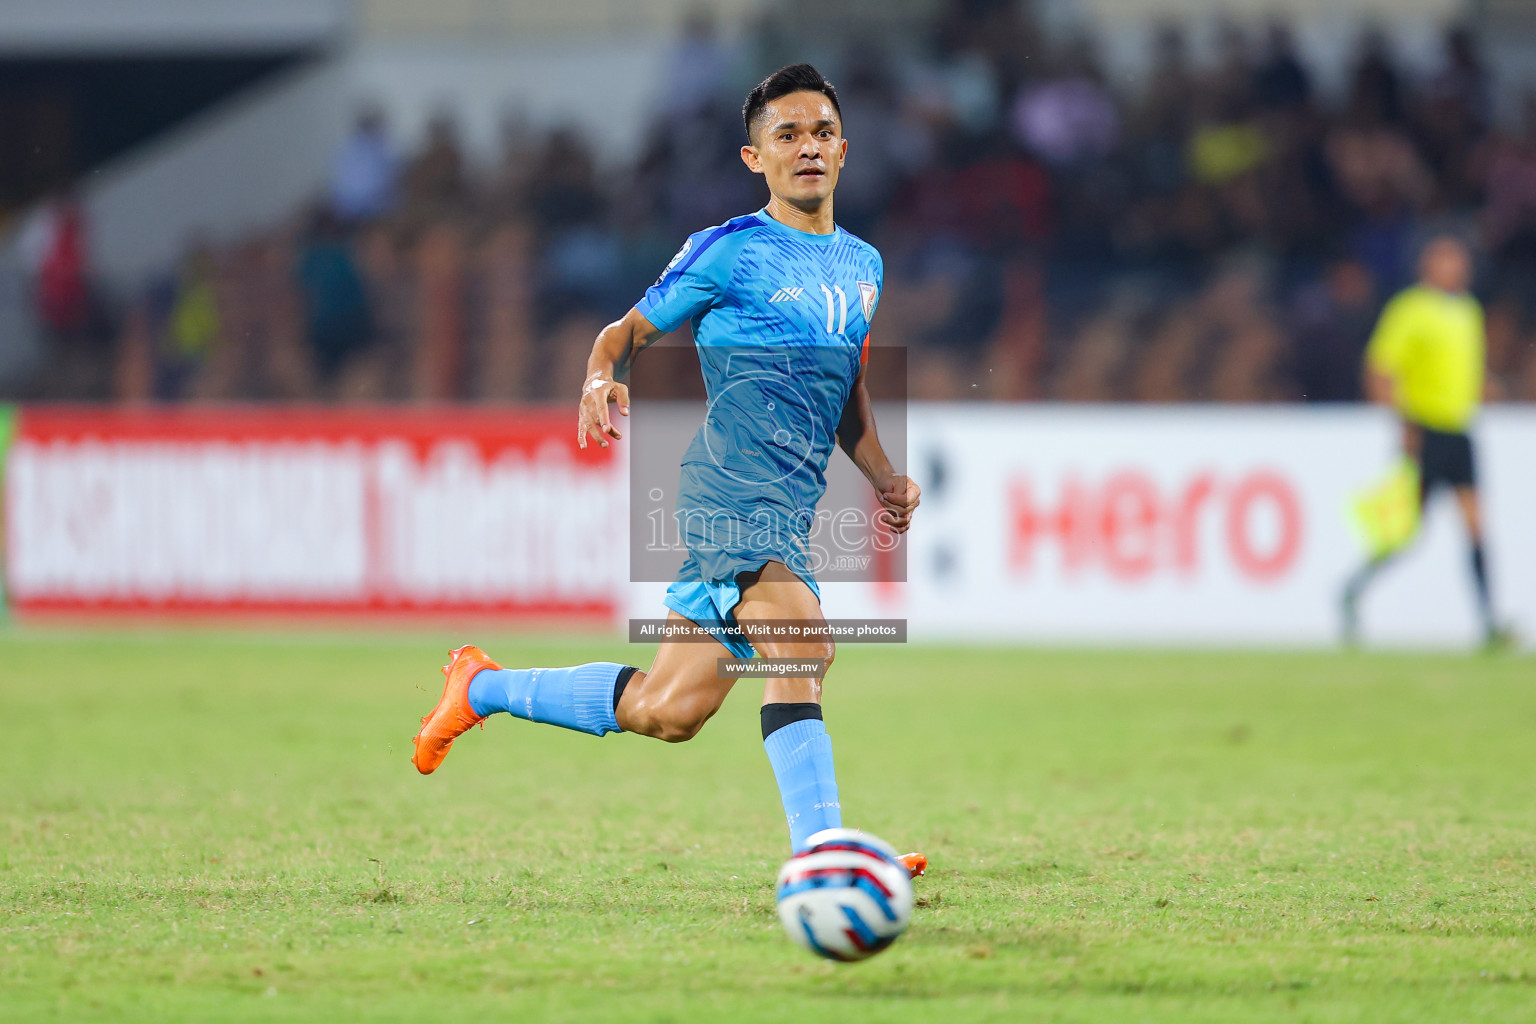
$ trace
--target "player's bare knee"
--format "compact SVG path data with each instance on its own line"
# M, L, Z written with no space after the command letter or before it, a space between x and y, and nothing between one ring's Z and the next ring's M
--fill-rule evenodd
M706 701L680 700L657 706L642 706L636 709L630 720L631 731L669 743L686 742L694 737L713 714L714 708Z
M822 664L822 676L829 669L835 659L836 651L835 643L828 640L797 644L792 652L787 655L803 661L814 661Z
M646 701L642 700L637 702L628 711L620 723L625 730L634 734L660 739L666 727L666 718L663 710Z
M712 715L712 709L684 707L671 709L657 721L657 731L650 734L656 738L669 743L680 743L693 739Z
M702 727L702 722L670 722L664 724L660 731L654 734L655 738L667 743L681 743L686 742L694 738Z

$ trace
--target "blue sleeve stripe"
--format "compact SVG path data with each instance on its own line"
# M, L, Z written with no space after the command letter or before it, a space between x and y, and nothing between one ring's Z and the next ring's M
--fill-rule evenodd
M732 219L714 230L707 236L697 249L690 253L684 261L667 276L680 275L688 270L694 262L718 240L728 234L758 225L757 219L751 215Z

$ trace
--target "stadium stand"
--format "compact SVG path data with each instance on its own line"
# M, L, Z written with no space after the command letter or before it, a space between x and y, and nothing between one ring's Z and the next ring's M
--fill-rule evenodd
M893 18L875 40L851 37L823 62L841 89L855 156L839 192L839 221L879 245L888 262L880 341L910 349L914 398L1158 402L1356 401L1359 358L1377 309L1410 275L1414 248L1427 231L1454 228L1479 241L1496 399L1536 399L1536 98L1518 115L1494 110L1495 84L1476 31L1450 26L1430 72L1403 67L1386 35L1367 30L1356 42L1340 88L1324 89L1285 26L1223 22L1199 60L1184 29L1170 22L1154 35L1143 76L1110 75L1089 35L1045 31L1019 4L965 0L924 21ZM508 115L496 160L471 155L451 106L437 111L421 141L405 152L383 112L364 103L352 134L334 150L328 186L302 207L234 241L195 240L151 281L98 303L93 345L72 345L47 328L49 358L9 377L14 397L178 399L541 399L568 395L593 328L631 305L686 234L754 203L758 187L737 160L741 84L793 56L776 19L766 14L730 42L703 16L689 20L671 54L663 88L698 96L686 119L646 124L634 159L613 162L578 126L549 127ZM31 281L49 249L48 220L35 218ZM389 25L407 9L376 2L369 17Z

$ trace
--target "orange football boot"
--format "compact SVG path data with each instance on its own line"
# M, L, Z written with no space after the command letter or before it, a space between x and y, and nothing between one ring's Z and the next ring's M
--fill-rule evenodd
M920 853L910 853L897 858L909 871L910 877L915 878L925 874L928 862L926 856Z
M477 647L467 645L450 652L451 662L442 669L446 679L443 695L434 710L422 719L422 726L413 741L415 746L412 762L421 774L429 774L438 768L448 753L454 740L473 726L483 722L485 718L475 713L468 699L468 689L475 674L484 668L498 669L502 668Z

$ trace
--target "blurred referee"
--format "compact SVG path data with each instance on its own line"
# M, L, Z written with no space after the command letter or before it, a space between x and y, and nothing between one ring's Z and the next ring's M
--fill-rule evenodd
M1432 238L1421 254L1418 284L1399 293L1385 307L1366 351L1366 389L1369 400L1393 406L1403 421L1404 451L1417 461L1420 471L1420 508L1441 485L1453 490L1467 531L1472 572L1487 646L1494 649L1511 643L1512 633L1496 623L1490 594L1472 441L1467 432L1481 404L1485 375L1484 319L1480 304L1469 292L1473 264L1467 247L1453 236ZM1357 641L1359 599L1367 586L1397 551L1375 557L1356 572L1346 584L1342 600L1345 642L1353 645Z

